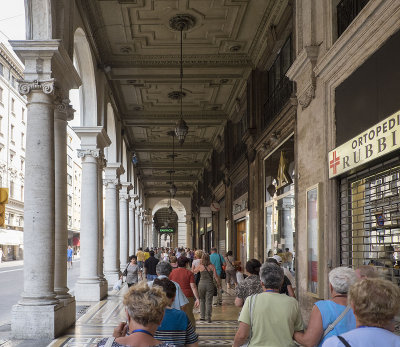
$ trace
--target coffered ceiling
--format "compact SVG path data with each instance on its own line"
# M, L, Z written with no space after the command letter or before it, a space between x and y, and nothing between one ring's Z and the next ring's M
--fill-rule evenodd
M213 149L221 142L223 128L227 120L233 117L237 100L243 98L247 78L252 68L256 66L271 39L271 30L278 22L288 4L287 0L98 0L84 3L80 6L93 32L93 39L100 59L107 73L120 114L127 131L130 144L139 159L138 165L144 183L146 196L167 196L169 176L167 172L171 167L172 137L166 134L173 129L180 116L179 99L174 98L174 93L180 90L179 68L180 56L180 33L171 27L170 20L177 15L187 15L193 20L192 27L183 33L183 117L190 130L182 147L175 142L177 156L175 160L175 183L178 188L177 196L189 196Z

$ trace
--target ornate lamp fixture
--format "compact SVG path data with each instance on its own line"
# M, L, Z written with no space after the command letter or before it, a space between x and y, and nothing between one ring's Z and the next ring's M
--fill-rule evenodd
M174 149L174 143L175 135L174 131L169 131L167 134L170 136L172 136L173 143L172 150L172 154L167 156L171 158L172 158L172 170L169 170L168 173L170 173L170 182L171 186L169 190L170 194L172 198L175 197L177 190L177 188L174 183L174 172L175 174L174 165L174 160L177 155L175 154Z
M171 18L169 22L170 26L173 30L180 31L180 90L179 94L180 104L180 120L176 123L175 133L181 146L184 142L188 131L188 127L186 123L183 119L182 100L185 95L183 91L183 31L187 31L195 25L195 19L193 16L186 14L178 14Z

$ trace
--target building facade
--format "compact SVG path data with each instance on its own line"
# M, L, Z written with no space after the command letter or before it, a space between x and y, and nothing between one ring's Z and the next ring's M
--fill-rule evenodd
M0 229L0 246L3 250L4 256L3 260L17 260L23 258L23 238L24 216L24 181L26 149L26 120L27 122L26 98L21 96L18 91L18 84L17 80L23 79L23 66L4 44L0 42L0 186L9 189L9 195L8 204L6 205L5 224L4 228Z

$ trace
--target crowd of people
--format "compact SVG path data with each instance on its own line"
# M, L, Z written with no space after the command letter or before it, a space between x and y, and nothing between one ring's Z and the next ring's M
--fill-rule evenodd
M330 299L315 302L306 329L303 323L300 307L295 295L295 283L292 270L293 260L287 248L285 256L271 254L263 264L257 259L248 260L243 270L239 261L235 261L231 250L221 256L214 247L209 254L201 250L160 248L140 250L130 257L130 261L121 276L125 276L128 290L124 298L126 321L115 328L113 337L103 339L97 346L138 346L198 346L194 311L200 314L200 321L211 323L213 307L222 305L223 279L230 295L235 295L235 305L241 308L238 320L239 324L233 343L233 347L246 346L282 347L289 346L355 347L384 346L400 347L400 337L394 334L394 319L400 310L400 288L388 280L381 279L373 266L362 266L356 269L341 267L332 269L329 274Z

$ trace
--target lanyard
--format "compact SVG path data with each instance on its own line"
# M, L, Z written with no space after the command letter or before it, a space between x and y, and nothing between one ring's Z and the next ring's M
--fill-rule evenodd
M153 337L153 333L152 335L149 331L142 329L136 329L134 330L133 330L131 334L138 332L144 333L149 335Z
M274 290L265 290L265 292L274 292Z

